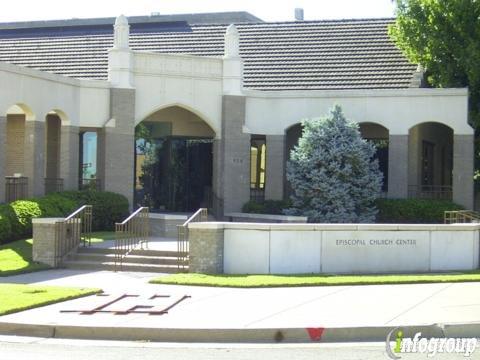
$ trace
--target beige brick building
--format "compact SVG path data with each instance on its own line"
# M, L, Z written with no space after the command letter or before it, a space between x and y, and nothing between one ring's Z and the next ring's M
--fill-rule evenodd
M437 197L450 199L468 208L473 208L473 131L467 122L468 89L434 89L422 87L423 71L405 59L388 37L387 28L393 19L374 19L267 23L247 13L228 13L79 20L0 24L0 202L5 200L5 189L15 175L27 180L28 196L38 196L52 191L90 186L125 194L133 206L148 205L153 211L190 212L201 206L213 207L218 215L239 210L247 200L282 199L288 195L289 188L285 178L285 163L301 132L300 121L305 118L324 116L334 104L340 104L348 117L357 122L364 137L375 142L380 165L384 175L384 194L389 197Z

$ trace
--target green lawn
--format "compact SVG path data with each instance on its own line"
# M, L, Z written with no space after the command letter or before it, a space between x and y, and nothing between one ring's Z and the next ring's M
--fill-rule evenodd
M109 231L103 231L101 232L93 232L91 236L91 242L94 243L98 243L109 240L114 240L115 238L115 232Z
M284 287L307 286L327 286L350 285L387 284L406 284L427 283L450 282L471 282L480 281L480 271L467 272L444 274L418 274L396 275L313 275L309 274L295 275L222 275L190 274L174 274L153 279L149 283L158 284L191 285L203 286L222 287L256 288L261 287Z
M31 272L48 269L50 268L46 265L33 262L32 255L32 249L33 239L22 239L24 240L19 240L6 244L0 246L0 277L8 276ZM115 237L115 232L107 232L96 232L92 233L92 243L97 243L109 240L113 240Z
M96 289L68 288L62 287L29 285L17 284L0 284L0 315L4 315L33 308L73 299L101 292L100 290Z
M25 240L19 240L6 244L0 246L0 277L13 275L47 269L50 268L46 265L40 264L33 262L32 257L32 239L27 239Z

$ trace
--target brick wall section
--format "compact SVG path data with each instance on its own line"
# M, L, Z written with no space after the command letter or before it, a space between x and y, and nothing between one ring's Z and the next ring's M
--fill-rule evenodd
M243 133L243 128L245 121L246 99L242 96L229 96L223 96L222 107L222 137L219 151L223 156L222 166L217 176L224 177L223 193L224 211L225 213L241 211L242 205L250 199L250 134Z
M390 135L389 137L388 180L388 198L407 198L408 194L409 155L409 135Z
M453 200L454 202L463 206L467 209L473 209L474 203L473 172L474 174L474 135L454 135L453 166Z
M61 126L60 145L60 176L64 181L64 190L74 190L78 189L79 177L79 128L75 126Z
M189 272L194 273L223 274L224 233L224 229L189 229Z
M0 164L4 164L0 166L0 203L5 202L5 184L6 168L5 163L6 165L7 155L6 157L7 151L7 145L6 141L7 141L6 137L7 133L7 122L6 117L0 115Z
M6 159L6 167L5 176L12 176L16 173L20 173L24 174L24 154L25 132L25 115L8 115L6 129L6 142L7 146Z
M38 262L51 266L55 266L55 231L56 227L55 222L62 219L49 218L51 219L32 219L33 231L33 246L32 251L33 261Z
M45 122L35 121L25 121L25 141L24 164L24 172L26 177L28 177L28 193L30 197L35 197L44 195L45 161Z
M104 175L104 189L121 194L127 197L131 207L133 203L134 155L135 109L135 89L111 89L110 107L110 115L111 119L115 119L115 127L105 127L102 147L104 151L102 163L104 167L103 171Z
M59 117L55 115L47 115L46 130L46 178L59 178L60 174L59 172L60 154L60 131L61 121Z
M268 200L282 200L284 191L285 163L285 135L266 135L266 174L265 197Z

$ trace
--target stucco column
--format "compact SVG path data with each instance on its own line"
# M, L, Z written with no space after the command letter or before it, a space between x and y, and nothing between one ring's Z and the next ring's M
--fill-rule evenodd
M34 197L43 196L45 192L44 180L45 174L45 122L35 121L27 121L25 123L25 141L24 164L24 169L25 175L28 179L28 197Z
M5 200L5 187L6 165L7 139L6 137L7 129L6 125L7 121L5 116L0 116L0 203L3 203Z
M134 117L135 111L135 89L110 89L110 120L104 128L104 160L102 161L104 178L104 190L124 195L129 201L131 208L133 204L134 178L134 137L135 121Z
M282 200L283 198L285 162L285 135L266 135L266 174L265 197L266 200Z
M389 135L388 163L388 198L408 198L408 151L409 135Z
M473 185L474 163L474 135L454 135L453 156L453 201L458 204L463 206L467 209L473 209L474 205L474 189Z
M224 95L222 103L222 138L220 151L223 151L223 162L222 166L223 176L223 193L224 213L235 212L241 211L242 205L250 199L250 134L243 133L243 127L245 120L246 101L244 96L240 96Z
M75 126L61 126L60 151L60 176L63 180L64 190L74 190L78 189L79 179L79 128Z

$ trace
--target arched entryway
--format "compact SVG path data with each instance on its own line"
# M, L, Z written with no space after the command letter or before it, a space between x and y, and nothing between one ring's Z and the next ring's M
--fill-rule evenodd
M62 112L53 110L46 115L45 122L45 137L46 143L45 150L46 148L45 159L45 194L61 191L64 189L64 181L61 177L60 173L61 139L61 135L62 117L66 122L66 115Z
M301 136L303 132L303 127L301 123L298 123L293 125L286 129L285 134L285 165L284 167L285 171L284 180L285 178L284 185L284 198L289 198L293 191L289 183L286 179L286 163L290 160L290 156L291 152L298 143Z
M453 129L441 123L433 122L427 122L416 125L409 130L409 162L408 181L409 179L408 193L409 197L422 198L431 198L452 199L452 193L453 151Z
M362 138L367 140L374 145L376 150L375 154L375 158L377 159L379 164L379 168L383 175L382 190L383 193L386 194L388 190L388 173L389 145L389 130L385 127L379 124L375 123L368 122L364 122L359 124L359 128Z
M216 134L209 125L198 115L180 106L175 105L156 111L136 126L135 165L135 201L137 205L148 206L154 211L185 212L194 211L201 207L209 207L211 199L213 168L213 140Z
M34 120L34 115L31 109L25 104L14 104L6 111L6 141L5 162L4 167L5 181L5 201L8 202L28 197L32 195L32 171L26 163L31 164L32 147L30 143L26 141L27 137L26 120Z

